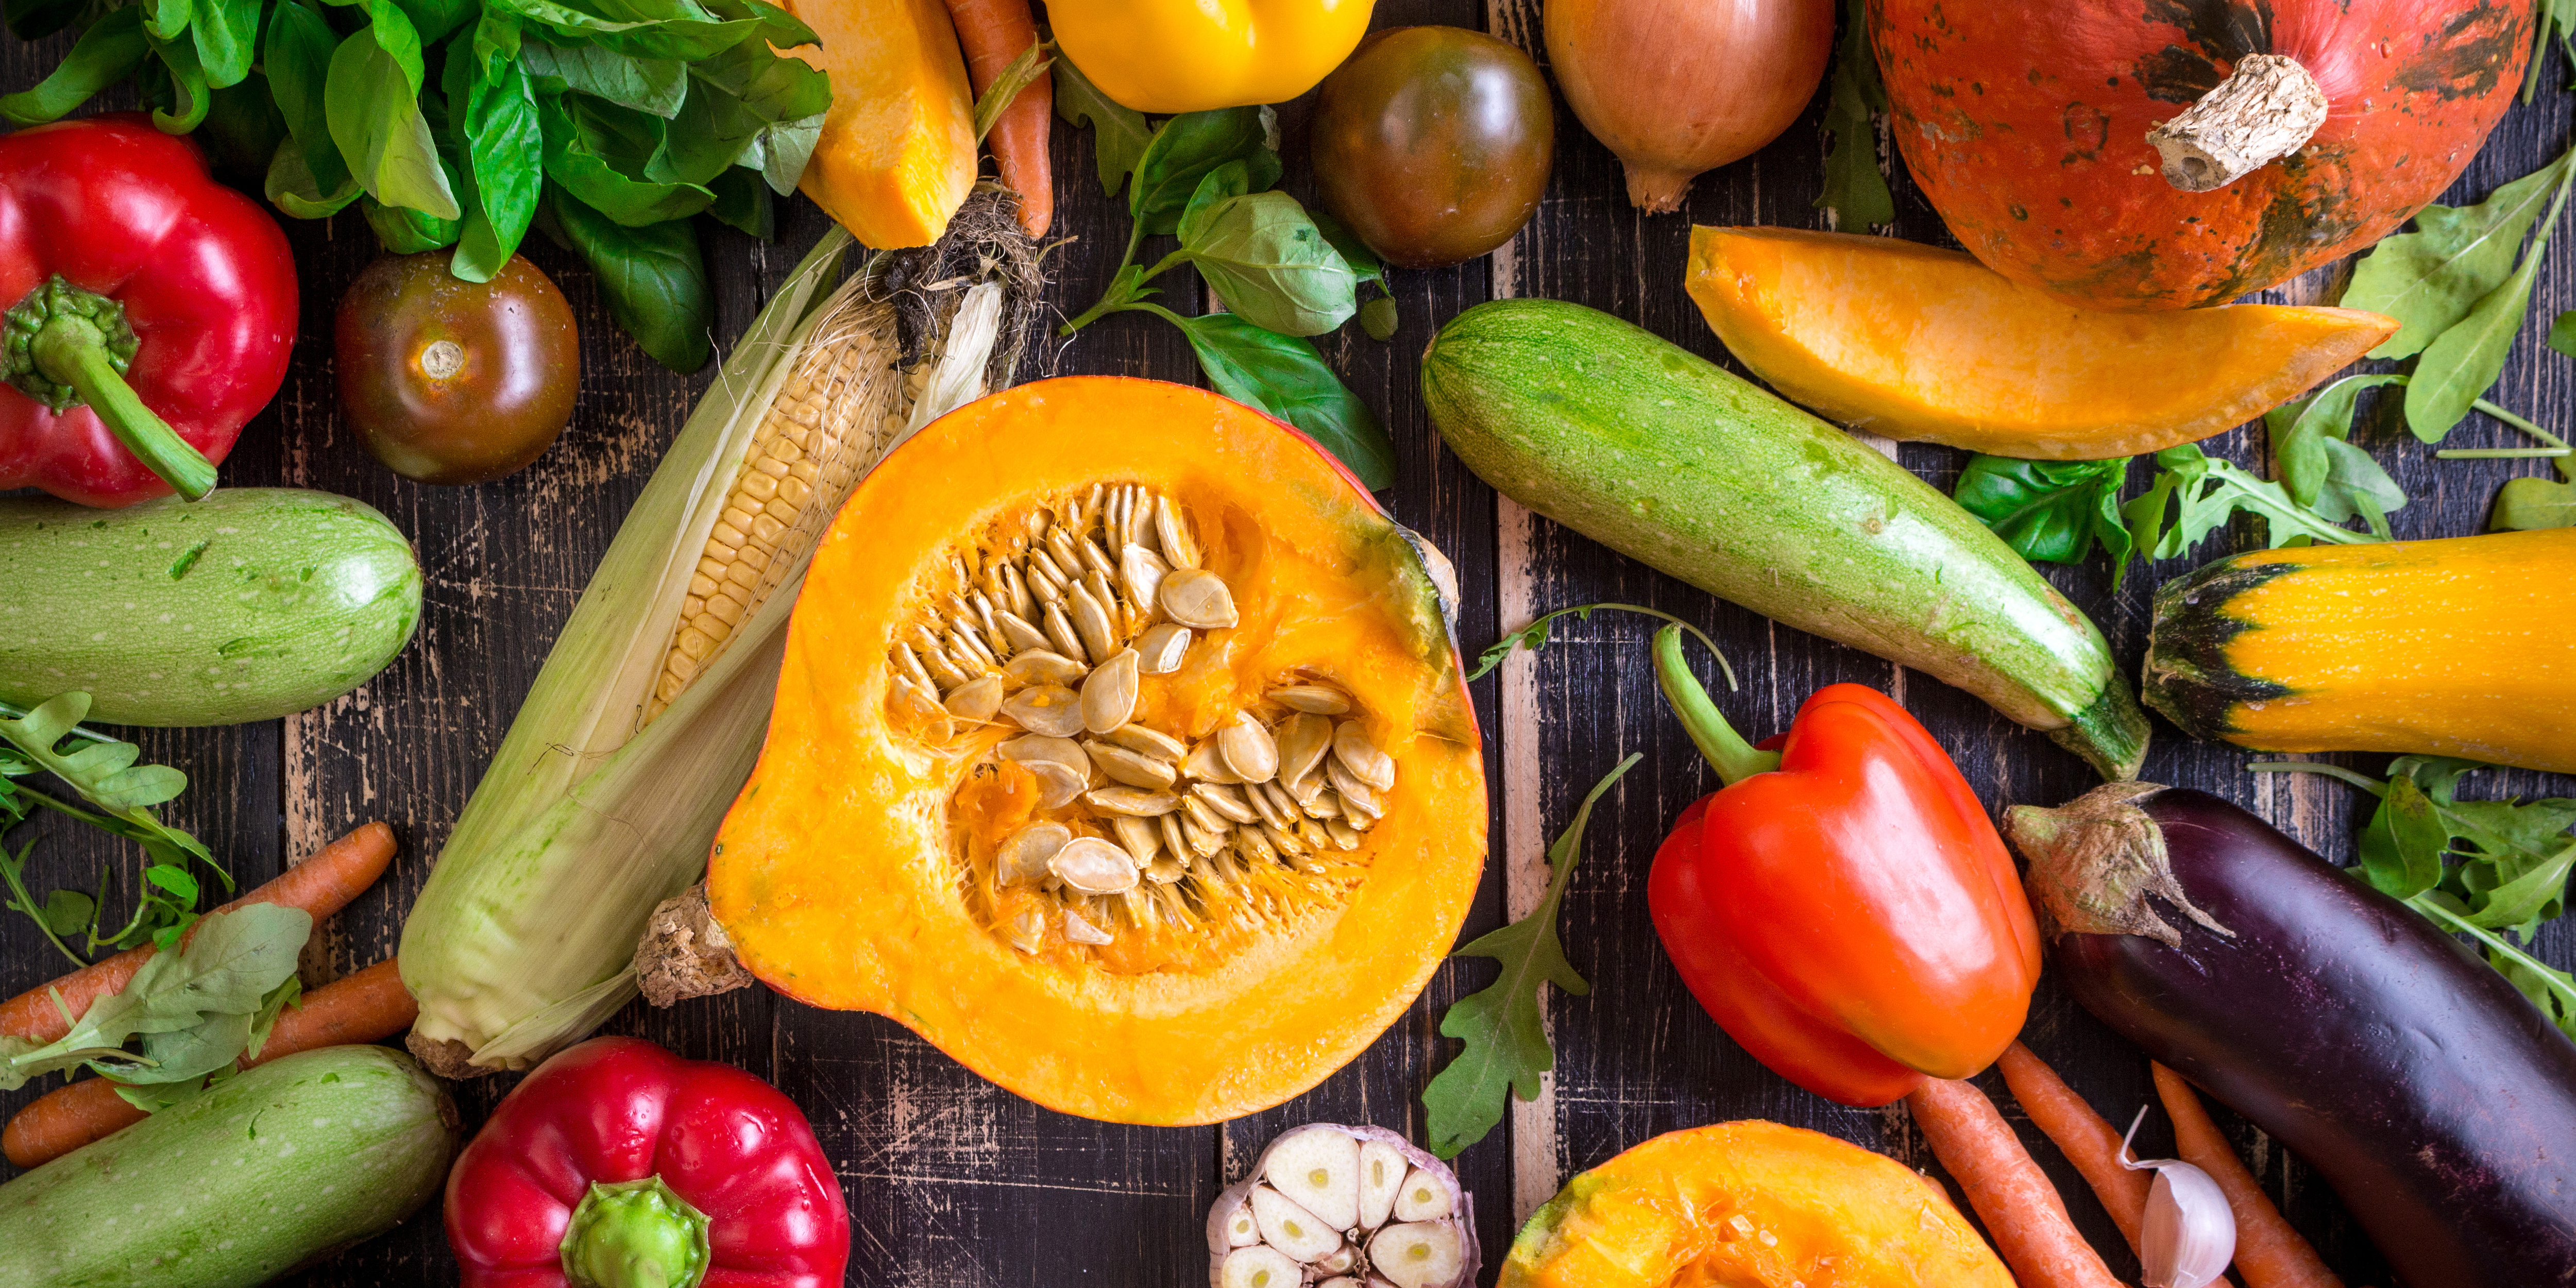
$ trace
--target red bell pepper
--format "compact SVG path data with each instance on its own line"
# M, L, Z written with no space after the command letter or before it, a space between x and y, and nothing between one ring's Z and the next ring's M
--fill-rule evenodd
M582 1043L547 1060L505 1098L459 1158L448 1180L443 1215L464 1288L827 1288L841 1284L849 1247L848 1214L838 1182L805 1117L791 1101L755 1076L725 1064L688 1061L640 1038L604 1037Z
M192 501L214 486L215 466L283 382L297 325L297 289L290 249L276 222L249 199L214 182L194 145L155 129L142 115L124 114L51 124L0 137L0 307L7 311L0 365L0 489L32 485L79 504L117 508L176 491Z
M1776 752L1750 747L1727 725L1682 661L1679 631L1666 627L1656 638L1657 669L1668 699L1727 786L1687 808L1654 860L1647 889L1651 916L1670 957L1704 1008L1748 1051L1793 1082L1842 1103L1873 1106L1899 1099L1924 1077L1965 1078L1989 1066L2021 1029L2040 970L2038 934L2013 862L1979 800L1946 754L1900 705L1863 685L1833 684L1808 698Z

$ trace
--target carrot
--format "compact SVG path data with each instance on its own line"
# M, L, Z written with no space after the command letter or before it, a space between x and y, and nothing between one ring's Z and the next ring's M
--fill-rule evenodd
M2186 1079L2159 1063L2151 1066L2158 1093L2173 1122L2179 1155L2211 1176L2225 1194L2236 1221L2237 1239L2234 1264L2248 1288L2342 1288L2342 1282L2323 1262L2311 1245L2289 1225L2221 1134Z
M1051 224L1053 195L1049 151L1052 110L1052 73L1040 72L997 117L986 139L1006 184L1021 195L1020 222L1030 237L1043 237ZM1005 68L1032 48L1038 41L1028 0L947 0L947 7L967 58L972 86L979 100Z
M1938 1158L1960 1184L2022 1288L2119 1288L2119 1283L2070 1220L2057 1192L1983 1092L1971 1083L1927 1078L1906 1100Z
M2120 1165L2121 1135L2063 1082L2047 1064L2017 1041L1999 1058L1998 1065L2009 1088L2027 1114L2081 1172L2135 1252L2141 1250L2141 1232L2151 1184L2151 1173L2131 1170Z
M318 922L348 904L381 876L392 858L395 841L389 826L373 821L355 829L266 884L222 907L229 909L251 904L274 904L302 908ZM0 1034L41 1045L56 1041L69 1032L64 1007L77 1019L97 998L119 992L156 950L146 945L91 964L0 1004ZM58 1007L53 994L58 991L63 1005Z
M400 979L397 960L389 959L316 990L280 1014L258 1056L239 1060L242 1069L317 1047L375 1042L407 1029L417 1016L417 1006ZM119 1097L112 1082L95 1077L55 1089L26 1106L0 1130L0 1150L15 1167L32 1168L119 1131L148 1116Z

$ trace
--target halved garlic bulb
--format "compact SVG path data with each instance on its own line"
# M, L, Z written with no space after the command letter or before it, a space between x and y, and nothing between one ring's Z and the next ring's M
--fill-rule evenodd
M1214 1288L1467 1288L1481 1265L1469 1199L1447 1167L1394 1132L1368 1126L1309 1124L1276 1137L1257 1159L1249 1175L1222 1193L1210 1212L1208 1235Z
M2223 1191L2202 1168L2182 1160L2137 1160L2131 1156L2131 1143L2148 1110L2143 1105L2123 1139L2118 1161L2129 1170L2156 1170L2140 1235L2143 1288L2200 1288L2217 1280L2232 1261L2238 1235L2233 1214Z

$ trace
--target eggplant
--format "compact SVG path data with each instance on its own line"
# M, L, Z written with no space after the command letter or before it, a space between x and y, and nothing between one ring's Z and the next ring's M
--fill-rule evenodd
M2092 1014L2288 1147L2327 1179L2409 1288L2576 1288L2576 1048L2501 976L2414 911L2342 871L2245 810L2207 793L2135 782L2106 785L2057 810L2021 806L2008 811L2006 833L2030 863L2029 883L2057 979Z

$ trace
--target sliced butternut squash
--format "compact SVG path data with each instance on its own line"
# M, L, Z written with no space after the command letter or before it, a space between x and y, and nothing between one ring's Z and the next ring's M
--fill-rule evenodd
M978 165L968 78L952 23L941 0L781 0L782 4L816 32L822 44L787 50L830 75L834 99L798 187L868 247L884 249L926 246L937 240L973 185Z
M1850 1288L2009 1288L2015 1280L1936 1183L1887 1157L1818 1132L1748 1119L1658 1135L1571 1180L1519 1231L1499 1278L1500 1288L1785 1288L1827 1284Z
M1349 1060L1409 1006L1452 943L1484 864L1487 807L1479 737L1442 607L1440 562L1303 435L1200 389L1134 379L1086 377L1036 382L966 405L897 449L860 484L817 550L795 609L764 751L713 846L708 896L742 963L769 985L810 1004L891 1015L987 1078L1053 1109L1113 1121L1202 1124L1258 1111L1303 1091Z
M1687 289L1728 350L1783 395L1847 425L1901 440L1926 440L1998 455L2038 459L2105 459L2149 452L2221 433L2303 393L2394 333L2395 320L2364 311L2310 306L2236 305L2155 313L2110 313L2076 308L1995 273L1963 253L1891 239L1771 228L1696 227L1693 232Z

